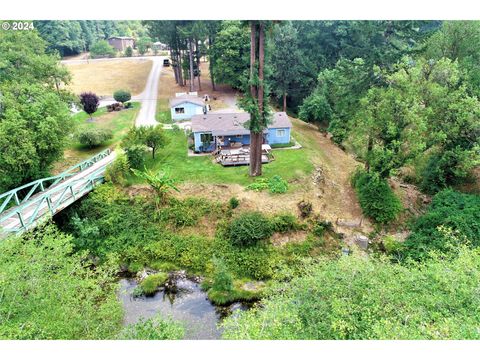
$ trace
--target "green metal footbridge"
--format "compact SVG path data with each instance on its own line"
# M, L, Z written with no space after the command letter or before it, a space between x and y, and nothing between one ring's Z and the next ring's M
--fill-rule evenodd
M97 185L103 182L105 169L115 158L115 153L108 149L72 167L58 175L37 180L14 189L0 195L0 239L12 233L21 233L36 226L40 222L56 214L89 192Z

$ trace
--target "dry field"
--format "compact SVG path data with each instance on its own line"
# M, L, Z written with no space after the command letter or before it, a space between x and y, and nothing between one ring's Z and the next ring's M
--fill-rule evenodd
M112 97L115 90L124 89L131 91L132 95L137 95L141 93L145 86L147 78L152 66L152 61L144 59L126 60L119 59L119 60L93 62L80 64L65 64L72 74L72 83L67 87L76 94L86 91L94 91L98 96L108 97Z

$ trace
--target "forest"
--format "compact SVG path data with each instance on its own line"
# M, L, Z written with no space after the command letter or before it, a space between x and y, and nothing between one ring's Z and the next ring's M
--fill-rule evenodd
M218 319L219 339L479 339L480 222L480 21L97 21L34 21L36 31L0 31L0 194L52 173L65 156L79 125L94 121L91 114L71 115L72 105L82 106L80 98L67 87L74 79L69 69L59 61L65 56L80 54L111 35L128 36L166 43L172 66L160 75L160 88L169 75L172 86L188 91L196 77L206 93L237 92L239 106L251 114L250 128L276 110L285 111L292 121L294 140L302 145L300 150L274 149L275 162L263 166L263 175L253 178L245 168L226 169L203 158L186 158L188 135L179 127L156 118L163 126L123 128L110 136L120 154L106 170L105 183L37 228L0 240L0 339L189 339L188 323L161 315L125 324L125 311L118 297L120 279L138 279L133 297L145 299L166 290L179 275L195 283L218 313L239 303L246 306ZM265 29L264 66L252 65L253 27ZM346 208L362 220L355 231L341 228L339 218ZM366 249L346 241L360 234L369 240ZM265 106L258 110L259 89L265 97ZM122 112L139 110L137 103ZM407 198L406 189L411 190L415 199ZM335 204L317 205L335 198ZM159 96L157 106L168 100Z

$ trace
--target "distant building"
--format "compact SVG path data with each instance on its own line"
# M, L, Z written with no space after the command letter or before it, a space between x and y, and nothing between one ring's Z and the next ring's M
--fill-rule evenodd
M179 93L179 95L174 98L170 99L171 118L175 121L191 119L195 115L203 114L207 112L207 109L203 100L203 99L191 93Z
M130 46L133 50L135 43L135 39L132 37L117 36L113 36L109 38L108 39L108 43L112 46L119 51L123 52L126 48Z
M169 47L165 44L160 42L154 42L152 46L153 49L160 50L167 50L168 48Z

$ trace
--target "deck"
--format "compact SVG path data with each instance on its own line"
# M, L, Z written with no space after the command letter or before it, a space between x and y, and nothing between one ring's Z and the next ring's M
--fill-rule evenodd
M240 148L224 148L212 154L215 156L215 161L223 166L233 166L250 165L250 155L249 146L244 146ZM270 151L271 147L263 145L262 148L262 164L268 163L274 159L273 155Z

